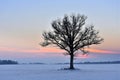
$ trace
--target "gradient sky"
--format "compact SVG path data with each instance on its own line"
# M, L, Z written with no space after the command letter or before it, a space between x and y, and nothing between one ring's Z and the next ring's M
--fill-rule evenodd
M43 48L38 44L42 41L41 34L43 31L51 29L51 22L57 18L61 18L65 15L63 14L68 14L68 15L73 13L77 14L78 13L86 15L88 18L86 22L87 24L91 24L95 25L95 29L99 30L100 32L100 36L104 38L104 42L101 44L96 46L92 46L91 52L102 53L115 53L119 54L120 50L120 2L119 0L0 0L0 58L8 57L18 57L20 56L25 58L27 54L27 57L36 55L40 54L44 52L50 53L61 52L57 49Z

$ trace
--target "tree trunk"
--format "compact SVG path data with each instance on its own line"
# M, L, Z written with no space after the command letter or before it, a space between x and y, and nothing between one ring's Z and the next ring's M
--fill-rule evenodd
M74 69L74 65L73 61L74 59L74 55L72 53L70 56L70 69Z

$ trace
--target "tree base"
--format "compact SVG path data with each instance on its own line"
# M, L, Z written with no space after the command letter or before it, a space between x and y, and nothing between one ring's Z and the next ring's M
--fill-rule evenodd
M76 68L69 68L70 70L74 70Z
M77 68L70 69L72 68L62 68L59 70L81 70Z

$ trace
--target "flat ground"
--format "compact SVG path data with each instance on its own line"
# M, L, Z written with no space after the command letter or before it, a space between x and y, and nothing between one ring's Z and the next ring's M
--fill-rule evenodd
M120 64L83 64L75 65L77 69L78 68L80 69L78 70L61 70L59 69L67 67L70 65L58 65L49 64L45 65L0 65L0 80L120 80Z

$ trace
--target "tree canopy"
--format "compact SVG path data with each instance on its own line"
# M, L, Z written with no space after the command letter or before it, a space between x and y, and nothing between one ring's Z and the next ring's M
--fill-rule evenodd
M58 19L53 21L51 25L52 25L52 27L53 31L48 32L44 32L43 35L44 41L41 45L45 47L46 46L53 44L58 46L59 48L64 50L68 52L67 53L72 57L69 59L72 61L70 61L73 65L73 60L71 60L72 59L74 58L75 51L80 50L84 53L88 52L85 49L86 45L88 47L91 45L95 44L99 44L103 41L103 37L102 39L99 35L98 36L99 32L95 30L93 25L85 26L85 22L87 18L86 16L78 14L79 15L69 15L71 16L65 15L63 19ZM71 69L74 67L71 65L70 69Z

